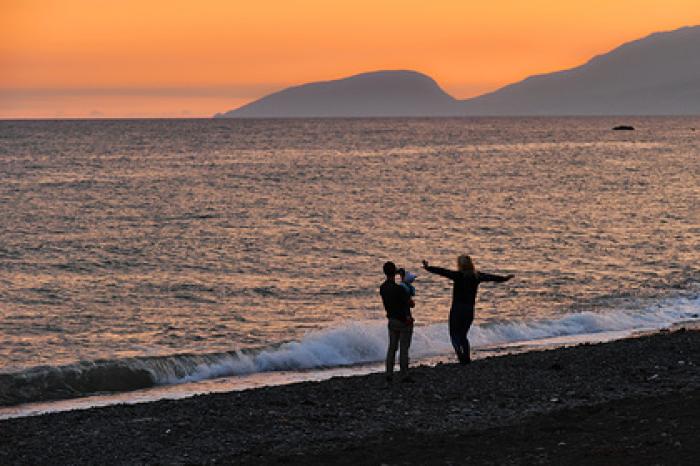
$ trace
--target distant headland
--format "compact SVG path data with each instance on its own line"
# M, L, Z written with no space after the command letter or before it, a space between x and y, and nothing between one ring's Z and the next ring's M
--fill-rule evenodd
M644 38L624 44L609 52L595 57L579 67L553 73L533 76L490 93L466 100L458 100L447 94L430 76L410 70L375 71L335 80L304 84L279 91L231 111L216 114L214 118L389 117L576 115L700 115L700 37L700 25L667 32L654 33Z

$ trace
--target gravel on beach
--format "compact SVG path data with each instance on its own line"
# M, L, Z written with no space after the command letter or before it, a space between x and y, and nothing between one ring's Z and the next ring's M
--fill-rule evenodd
M613 342L486 358L465 366L450 364L412 368L413 383L387 384L382 373L265 388L132 405L121 405L0 421L0 464L358 464L696 464L700 455L700 331L684 329Z

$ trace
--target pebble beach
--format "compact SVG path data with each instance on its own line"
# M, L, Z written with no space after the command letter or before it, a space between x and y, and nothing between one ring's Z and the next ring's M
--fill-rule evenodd
M681 329L599 344L593 344L480 359L467 366L444 364L412 368L413 383L387 383L381 373L218 394L203 395L181 400L105 407L0 421L0 463L9 464L399 464L694 464L700 452L697 433L700 426L700 333L695 329Z

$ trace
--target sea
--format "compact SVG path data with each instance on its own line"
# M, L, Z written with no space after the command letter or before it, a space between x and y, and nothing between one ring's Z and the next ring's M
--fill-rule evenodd
M452 288L448 280L422 272L421 260L454 269L458 254L471 254L479 271L516 275L509 283L482 283L470 338L477 356L630 336L699 319L700 311L700 117L567 118L147 120L0 121L0 417L248 388L381 370L386 348L386 319L378 293L387 259L416 273L416 328L411 349L412 364L454 362L446 325ZM633 125L634 131L612 131L619 124Z

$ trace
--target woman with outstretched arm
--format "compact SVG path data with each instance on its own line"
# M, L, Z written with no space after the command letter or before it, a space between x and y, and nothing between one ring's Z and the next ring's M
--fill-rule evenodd
M429 272L451 279L453 283L453 291L452 302L449 317L449 331L452 344L461 364L466 364L470 362L470 348L467 334L474 318L474 311L478 286L482 282L504 282L510 280L514 275L501 276L477 271L470 256L466 255L460 255L457 260L458 270L454 271L438 267L430 266L427 261L423 260L423 268Z

